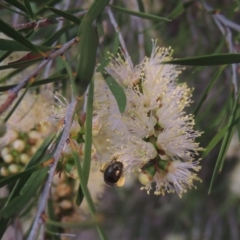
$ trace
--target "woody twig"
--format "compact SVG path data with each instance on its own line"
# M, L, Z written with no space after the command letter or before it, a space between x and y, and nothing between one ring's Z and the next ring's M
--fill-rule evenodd
M8 91L8 95L6 100L0 107L0 114L1 114L6 111L17 97L20 90L26 86L30 81L34 81L36 77L39 73L47 64L58 56L62 54L73 45L80 40L79 39L78 37L77 37L73 39L64 44L60 49L52 53L43 60L35 70L24 79L15 87Z

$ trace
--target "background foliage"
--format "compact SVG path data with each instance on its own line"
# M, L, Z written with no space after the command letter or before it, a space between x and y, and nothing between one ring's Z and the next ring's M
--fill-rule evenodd
M137 0L135 1L114 1L113 5L120 8L111 7L130 56L134 63L139 63L145 55L149 56L151 52L151 39L158 39L158 45L166 47L170 46L174 49L173 58L179 58L178 64L188 65L180 76L179 82L187 82L190 87L194 88L193 95L194 101L187 112L196 114L196 129L205 132L199 140L206 150L203 154L202 167L200 178L204 181L195 189L190 190L180 199L175 193L161 197L141 191L139 182L132 178L124 188L114 188L106 187L97 204L97 211L101 217L100 221L103 231L109 239L221 239L240 239L240 223L239 192L231 190L233 185L239 186L240 174L238 179L232 177L239 163L239 96L239 64L232 65L228 64L240 62L238 53L239 49L240 28L239 1L197 1L155 0L145 1ZM79 35L81 41L64 54L67 60L55 58L46 77L46 68L38 76L37 80L30 86L38 92L37 84L53 83L56 89L61 89L66 96L69 92L69 80L75 81L77 94L82 95L91 80L95 63L104 63L107 51L116 52L119 46L118 35L112 25L104 5L107 1L94 8L89 9L93 1L67 1L51 0L46 2L32 1L5 1L0 2L1 10L0 31L12 37L13 41L0 39L0 60L3 61L11 53L17 51L27 51L35 54L29 56L26 62L14 62L0 66L0 71L14 66L11 76L15 75L18 80L13 83L8 81L10 74L2 75L0 91L5 91L27 76L26 67L36 62L41 63L52 46L63 44ZM0 198L1 216L1 233L3 234L8 222L12 223L12 217L18 215L20 220L24 224L23 209L27 200L33 197L33 206L37 201L41 192L32 192L29 188L24 198L17 199L12 204L5 198ZM20 189L33 171L39 181L32 188L37 189L44 181L47 172L46 167L35 173L43 159L37 155L33 164L24 172L18 185ZM99 235L92 223L85 226L83 221L76 232L78 239L98 239ZM46 27L21 29L17 28L19 23L39 22L47 17L49 22ZM45 142L39 152L45 151L48 142ZM62 232L59 228L53 227L50 232ZM57 239L56 235L47 234L48 239ZM0 179L1 186L11 182ZM230 143L233 138L237 147L233 148ZM87 10L88 18L84 17L83 10ZM57 28L60 16L62 25ZM76 52L80 52L80 58L76 57ZM6 210L6 203L11 204ZM123 108L124 102L118 105ZM221 15L224 19L216 19ZM139 16L133 16L137 11ZM88 179L87 173L83 178ZM84 195L87 191L82 188ZM10 183L9 188L14 188ZM133 11L129 13L126 9Z

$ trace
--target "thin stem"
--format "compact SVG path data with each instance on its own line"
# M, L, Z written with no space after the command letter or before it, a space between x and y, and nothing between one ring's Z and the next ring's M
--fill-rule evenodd
M68 108L65 118L65 124L62 136L60 140L56 150L53 156L54 160L55 160L52 166L51 166L47 181L46 182L41 198L39 202L39 206L35 220L29 236L27 240L35 240L38 231L39 225L43 223L42 219L41 221L41 216L42 214L45 210L47 202L49 196L49 192L52 184L52 180L58 163L59 158L60 160L62 150L66 141L69 137L70 130L71 128L73 115L75 111L75 108L77 104L77 99L73 98Z
M230 28L231 28L239 32L240 32L240 25L237 24L229 20L224 16L222 14L216 13L217 14L213 14L212 16L216 24L221 32L226 38L227 43L229 50L230 53L234 53L236 52L233 45L232 32ZM233 64L231 65L232 71L232 83L234 87L235 95L235 99L237 99L238 92L237 73L237 64ZM205 10L210 11L214 10L212 7L205 3L202 3Z
M118 33L119 41L126 57L127 58L132 69L133 69L133 65L130 57L127 50L125 42L121 33L120 28L117 23L113 14L109 6L107 6L106 9L110 20L115 29L116 33Z
M59 17L54 19L46 18L45 18L35 22L30 22L19 24L12 25L12 26L15 30L32 29L36 29L46 27L50 25L57 24L55 23L61 22L66 20L66 19L62 17ZM81 12L75 15L75 16L79 17L85 15L87 11L81 11Z
M34 80L39 73L47 64L58 56L62 54L74 44L80 40L77 38L75 38L66 43L58 50L49 55L46 59L42 61L39 65L30 75L20 82L17 86L12 89L8 91L8 96L6 100L0 107L0 114L1 114L6 110L7 110L12 103L17 97L20 90L27 85L29 81Z

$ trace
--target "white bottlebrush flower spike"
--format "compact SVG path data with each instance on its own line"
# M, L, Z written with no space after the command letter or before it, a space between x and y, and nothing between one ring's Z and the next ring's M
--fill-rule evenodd
M131 60L122 53L115 58L111 56L112 60L106 70L123 88L125 92L127 100L127 105L124 113L120 113L116 102L106 84L99 76L95 78L96 88L95 86L94 114L100 118L102 123L102 127L97 136L93 138L93 142L99 156L98 160L102 163L113 161L116 159L124 164L124 174L127 175L134 171L140 171L140 181L145 184L145 189L150 190L152 186L152 182L155 182L157 195L176 191L180 197L187 188L193 187L193 180L199 180L195 173L191 172L200 170L199 161L195 159L199 151L204 150L194 140L202 134L194 129L194 116L186 114L185 107L189 106L191 102L191 94L192 90L188 88L186 84L179 84L175 81L182 70L174 65L166 64L162 64L163 61L171 60L172 48L158 48L155 41L153 45L153 50L150 58L146 58L137 66L132 66Z

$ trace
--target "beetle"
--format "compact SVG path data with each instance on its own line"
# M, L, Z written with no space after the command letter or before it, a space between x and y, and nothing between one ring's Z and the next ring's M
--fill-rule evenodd
M105 183L110 186L116 186L120 187L124 185L125 181L125 179L123 175L123 167L124 167L123 163L114 159L110 162L106 163L102 166L100 171L103 172L104 178Z

